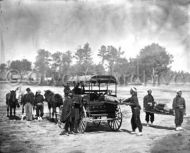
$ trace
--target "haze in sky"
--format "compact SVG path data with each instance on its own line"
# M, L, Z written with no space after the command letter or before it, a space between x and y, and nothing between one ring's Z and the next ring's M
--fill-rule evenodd
M190 0L108 0L2 0L0 3L0 21L1 43L1 47L5 52L5 61L25 58L34 62L38 49L45 49L51 52L62 51L64 52L68 50L72 51L74 53L78 47L88 42L92 48L93 54L97 54L98 50L101 45L112 45L117 48L121 47L125 54L125 58L135 57L143 47L152 43L157 43L166 48L167 51L174 56L174 61L172 65L172 69L177 71L182 70L190 72L190 43ZM94 61L98 62L97 56Z

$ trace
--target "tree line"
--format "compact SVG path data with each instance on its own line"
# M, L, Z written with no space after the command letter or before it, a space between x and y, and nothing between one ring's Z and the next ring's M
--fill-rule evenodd
M100 60L99 64L95 64L93 57L95 52L90 47L89 43L85 43L82 47L80 47L74 52L68 51L64 52L58 51L54 53L44 49L38 49L36 59L32 68L32 62L25 59L21 60L9 61L9 64L0 64L0 71L2 72L8 69L18 69L23 75L29 71L34 70L40 73L41 79L41 84L47 84L46 78L51 78L48 84L58 85L62 85L66 81L69 76L92 75L114 75L117 79L120 85L150 83L159 85L161 83L168 84L172 82L177 83L183 83L190 82L190 74L182 71L180 72L175 72L171 70L171 65L173 61L173 56L167 52L165 48L155 43L148 45L141 49L139 54L134 58L127 59L124 55L125 52L119 47L119 49L111 45L109 46L102 45L96 53Z

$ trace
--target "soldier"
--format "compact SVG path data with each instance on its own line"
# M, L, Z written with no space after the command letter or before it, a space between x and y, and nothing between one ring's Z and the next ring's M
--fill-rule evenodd
M32 93L30 88L28 88L26 89L27 93L26 93L23 98L23 102L25 106L26 119L27 121L31 121L32 119L32 112L34 101L34 94Z
M36 113L36 115L38 119L38 120L42 120L43 114L44 114L43 111L43 106L44 98L42 94L41 96L41 92L39 89L36 93L35 98Z
M72 134L74 130L74 123L72 121L72 115L73 117L72 112L73 109L72 106L73 108L72 103L72 93L70 92L67 97L66 97L64 102L63 105L61 115L61 122L65 123L64 129L65 130L61 132L61 135L67 134L65 135Z
M177 90L177 94L176 96L173 100L173 107L175 118L175 123L177 132L178 130L182 130L183 128L181 126L183 122L183 117L186 113L186 106L185 99L180 95L182 95L182 91L180 89L178 92Z
M82 82L80 83L78 83L76 84L72 91L73 91L73 93L77 95L84 94L85 92L84 83ZM78 87L80 86L81 83L81 87L83 88Z
M137 133L138 136L142 136L142 126L140 118L140 110L141 108L138 101L137 93L137 89L134 87L132 87L130 91L130 94L133 95L129 98L124 100L123 102L126 102L128 106L129 104L131 107L132 112L132 116L131 120L132 132L130 133L134 134L136 133L135 131L137 127L139 131L139 133Z
M82 104L82 97L80 96L73 96L72 112L71 115L72 125L74 125L74 132L77 133L79 132L79 127L80 115L82 107L81 108Z
M80 116L82 108L81 105L82 107L82 99L81 94L84 94L85 92L84 83L83 82L79 83L77 83L72 91L74 95L73 100L73 106L72 119L72 123L74 123L74 132L77 133L79 132L79 126ZM82 88L79 87L79 86L81 83L81 86Z
M154 99L152 95L152 90L150 89L146 92L148 92L148 95L145 96L143 100L143 102L144 110L146 114L145 119L147 123L147 126L149 126L149 119L151 123L151 125L152 125L154 121L154 113L150 112L154 107L155 105Z
M67 97L68 97L68 96L71 91L69 84L68 82L64 88L64 96Z

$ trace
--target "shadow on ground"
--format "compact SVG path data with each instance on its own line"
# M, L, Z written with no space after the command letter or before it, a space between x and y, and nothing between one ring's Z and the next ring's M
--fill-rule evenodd
M174 127L170 127L157 125L150 125L149 127L158 129L162 129L171 130L175 130L175 128ZM142 124L143 126L147 126L147 124L143 123Z
M160 140L156 141L151 149L150 153L189 153L190 151L190 120L188 120L184 131L177 132L174 134L168 135L163 138Z
M8 116L9 120L20 120L22 119L18 116Z

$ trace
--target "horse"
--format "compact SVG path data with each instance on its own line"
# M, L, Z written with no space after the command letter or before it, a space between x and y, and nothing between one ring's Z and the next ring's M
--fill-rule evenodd
M46 102L48 103L49 115L50 118L54 118L55 115L57 121L57 114L56 110L57 106L59 109L62 104L63 106L63 99L61 95L59 94L55 94L50 90L46 90L44 95L45 99ZM51 114L51 110L52 108L52 112Z
M6 94L6 98L7 112L7 116L10 116L11 118L12 114L12 108L14 112L14 118L16 114L16 107L19 107L19 104L17 99L16 98L16 90L11 90L10 92ZM10 109L10 113L9 115L9 111Z

